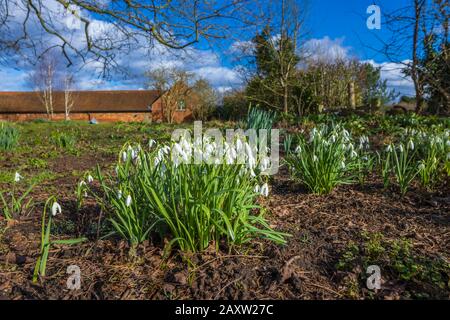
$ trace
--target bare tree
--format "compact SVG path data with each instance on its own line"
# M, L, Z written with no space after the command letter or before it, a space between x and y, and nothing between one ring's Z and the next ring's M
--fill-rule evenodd
M261 23L264 27L253 40L251 44L243 42L241 49L243 57L251 61L249 65L254 64L254 68L242 69L248 85L247 95L249 100L274 109L281 109L286 115L289 111L289 106L292 99L293 88L298 82L295 75L300 58L301 39L307 34L305 25L308 8L308 1L288 0L280 1L270 1L266 15Z
M381 49L374 49L382 53L391 61L401 65L406 76L410 76L414 85L416 105L416 111L420 113L425 109L425 97L426 87L430 85L441 92L442 96L446 97L447 103L450 103L450 95L447 88L443 86L440 79L435 77L428 72L424 72L422 65L429 41L429 39L439 37L443 46L443 55L448 57L448 23L450 16L448 2L444 0L409 0L408 4L403 7L391 12L385 14L385 25L389 30L392 36L388 40L378 38L382 45ZM405 61L404 56L411 57Z
M70 66L76 56L86 62L90 59L102 63L106 67L114 65L118 50L123 52L134 50L137 46L148 48L156 43L166 48L183 49L201 41L208 41L225 38L237 30L237 26L246 24L253 8L250 3L257 4L255 0L231 0L227 1L193 0L117 0L113 1L93 0L0 0L0 53L17 53L25 49L39 57L51 48L59 48ZM76 27L64 25L62 14L71 16ZM38 41L40 35L50 36L49 41Z
M75 101L75 95L74 86L75 82L74 75L70 74L65 74L63 80L64 100L64 104L65 120L70 120L70 112L72 111Z
M30 72L29 77L28 75L30 84L38 95L41 102L46 111L48 117L51 119L53 118L54 108L54 93L57 80L56 79L57 61L54 57L50 55L46 55L43 59L39 60L34 69Z
M162 101L162 111L164 120L169 123L173 123L176 110L184 111L188 106L188 95L191 91L190 82L192 78L192 74L184 70L177 68L160 67L156 69L148 71L146 74L149 80L147 86L162 93L161 97Z
M66 67L61 61L61 57L58 52L49 52L39 60L38 60L31 70L28 75L28 80L29 84L38 95L42 105L50 119L52 119L57 106L63 105L64 109L65 119L69 120L70 113L74 106L75 98L75 85L76 81L75 76L71 69Z
M191 102L192 112L193 118L196 120L206 120L216 106L217 104L218 97L215 91L207 80L201 78L196 80L192 87L192 97L190 98Z

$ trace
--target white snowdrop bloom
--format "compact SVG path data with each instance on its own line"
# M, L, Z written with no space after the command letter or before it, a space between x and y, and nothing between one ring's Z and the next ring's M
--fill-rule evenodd
M352 150L350 156L351 158L355 158L359 155L353 150Z
M364 156L363 155L362 160L367 161L368 161L368 157L366 156Z
M87 177L87 179L88 183L92 183L94 181L93 177L89 174Z
M450 140L447 140L446 145L448 147L450 147Z
M164 154L168 155L171 149L170 146L167 145L163 147L162 150Z
M150 140L149 141L149 148L152 148L156 143L156 141L152 139Z
M422 171L425 169L425 166L422 162L418 167L419 170Z
M205 153L212 155L214 151L214 149L213 144L207 143L205 146Z
M154 157L154 161L153 159L154 165L155 167L159 165L158 164L162 161L162 156L158 154L158 155Z
M404 148L402 144L400 144L398 148L401 153L404 152Z
M62 213L62 209L60 205L56 202L54 202L52 206L52 207L51 211L53 216L57 216L55 215L60 214Z
M391 145L388 145L386 148L386 152L391 153L393 150Z
M236 149L237 153L239 153L243 152L244 148L243 144L240 138L239 137L236 141Z
M316 162L318 161L318 157L315 155L313 155L313 161Z
M269 193L269 187L267 183L266 183L262 185L260 189L260 194L265 197L268 197Z
M126 162L127 160L127 153L128 152L124 151L122 153L122 158L123 162Z
M235 149L229 146L227 146L225 154L225 160L226 164L230 164L229 165L234 163L237 157L237 155Z
M345 129L344 128L342 132L344 136L344 137L348 138L350 136L349 132Z
M330 139L332 143L335 143L336 142L336 138L335 134L333 134Z
M17 172L15 174L14 181L17 182L18 182L22 179L24 178Z
M260 193L260 189L259 185L256 185L254 188L254 192L256 193Z
M131 206L132 200L131 196L129 194L126 199L126 206L129 207Z
M118 199L121 199L123 194L121 190L118 190L117 195Z
M299 154L303 151L302 150L301 146L297 146L296 150L295 148L295 153Z
M246 142L245 147L248 159L248 165L250 169L253 169L256 165L256 160L253 153L251 146L247 143Z
M341 164L341 168L343 169L347 168L346 167L345 161L342 161Z
M414 150L414 146L415 148L413 140L409 140L408 145L407 145L409 149Z
M82 181L79 182L79 187L85 186L86 184L86 182L82 180Z
M263 173L264 172L268 169L269 169L270 165L270 158L268 157L263 157L263 158L260 162L260 169Z

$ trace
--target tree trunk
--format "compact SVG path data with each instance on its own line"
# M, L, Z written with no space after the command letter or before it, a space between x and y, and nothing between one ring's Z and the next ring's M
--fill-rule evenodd
M284 112L287 116L288 112L288 86L285 86L284 89L283 101L284 107Z

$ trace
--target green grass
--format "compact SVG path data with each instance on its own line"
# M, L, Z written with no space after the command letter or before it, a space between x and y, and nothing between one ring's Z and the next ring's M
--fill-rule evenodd
M0 151L8 151L13 150L18 143L19 137L19 132L17 128L11 126L1 122L0 127Z

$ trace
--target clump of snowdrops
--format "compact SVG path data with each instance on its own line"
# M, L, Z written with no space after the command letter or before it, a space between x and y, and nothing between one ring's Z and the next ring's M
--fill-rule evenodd
M352 183L357 176L362 181L372 165L373 161L368 152L369 146L369 141L367 137L360 137L359 143L353 140L349 132L340 125L323 125L311 129L308 140L302 135L298 137L298 145L294 152L289 153L286 158L286 162L294 179L295 179L307 186L310 191L317 194L329 194L335 187L339 185Z
M17 189L17 185L23 180L23 176L20 173L16 172L14 176L14 180L11 188L9 192L4 193L0 191L0 198L2 206L3 206L2 211L5 218L7 220L17 219L22 216L29 214L32 209L33 205L33 198L26 199L34 187L34 184L30 185L24 192L20 194Z
M422 186L429 190L433 189L442 176L449 174L446 170L450 162L450 145L449 130L431 132L421 131L413 129L407 129L402 133L401 140L408 143L391 144L386 147L384 162L382 165L382 173L385 183L385 187L389 185L389 176L393 173L400 188L401 194L404 195L415 178L418 177Z
M86 240L86 238L55 240L51 240L51 228L53 220L57 215L62 213L62 208L54 196L50 196L45 203L41 221L41 235L40 250L38 258L34 269L33 276L33 282L37 282L39 277L45 277L48 258L49 257L50 247L53 245L72 245L80 243Z
M241 137L236 137L232 143L225 142L222 149L215 141L206 137L195 141L183 137L179 142L166 145L157 145L154 140L145 148L138 144L127 144L122 148L114 174L104 175L98 168L94 177L101 187L102 193L93 194L105 211L110 213L110 221L116 232L134 245L148 239L150 232L157 232L164 236L170 233L171 239L170 245L175 245L184 251L197 252L205 249L212 244L218 245L222 239L230 246L243 244L255 237L262 237L278 243L285 243L284 234L272 230L263 217L264 210L257 203L257 197L269 195L269 186L260 174L268 168L270 161L267 156L257 156L256 150Z

